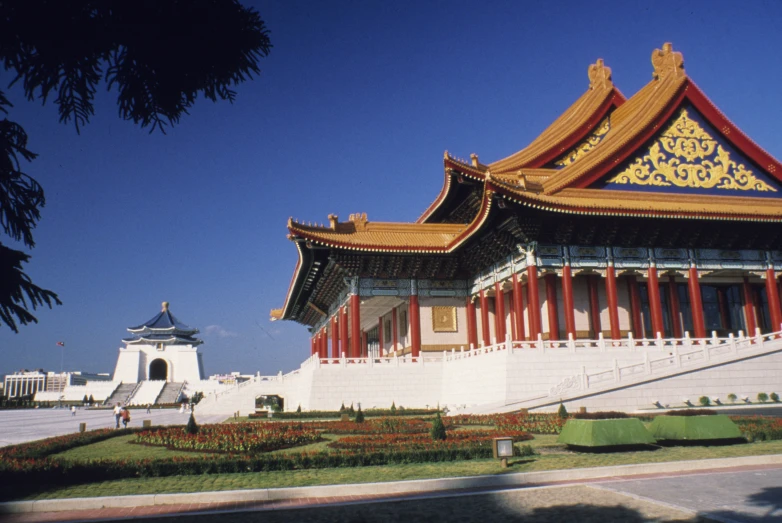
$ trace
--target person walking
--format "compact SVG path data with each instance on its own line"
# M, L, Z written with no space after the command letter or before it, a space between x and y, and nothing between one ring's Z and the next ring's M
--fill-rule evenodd
M120 428L120 424L122 408L121 409L120 403L117 403L113 410L114 416L115 416L116 424L115 429L119 429Z
M149 414L151 413L151 404L148 403L146 407L146 413Z
M126 430L128 424L130 421L130 413L128 408L124 406L121 410L121 415L123 426Z
M72 416L75 416L76 414L76 408L74 404L73 406L72 404L71 409Z

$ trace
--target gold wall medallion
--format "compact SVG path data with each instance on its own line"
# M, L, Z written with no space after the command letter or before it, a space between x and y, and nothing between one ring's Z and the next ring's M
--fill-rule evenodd
M455 306L434 306L432 309L432 326L433 332L458 332L457 317L457 311Z
M621 184L668 187L673 186L687 188L737 190L741 191L778 192L775 188L758 178L743 164L736 163L731 157L730 153L725 149L695 121L690 118L686 109L681 109L677 118L651 145L647 154L637 158L625 169L608 180L607 184Z
M565 167L577 161L590 152L600 143L610 130L610 116L606 116L597 126L587 137L587 138L566 154L554 163L556 167Z

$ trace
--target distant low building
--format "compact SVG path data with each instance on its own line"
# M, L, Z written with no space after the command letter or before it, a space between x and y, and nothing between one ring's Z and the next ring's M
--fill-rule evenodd
M62 392L67 386L78 385L85 385L89 381L110 381L111 377L108 373L88 373L79 371L63 372L44 371L42 368L34 371L23 370L5 376L1 395L11 398L33 396L39 392Z

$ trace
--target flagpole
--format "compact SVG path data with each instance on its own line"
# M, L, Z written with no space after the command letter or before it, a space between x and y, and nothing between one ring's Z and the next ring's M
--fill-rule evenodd
M61 364L60 373L62 376L63 371L64 357L64 345L61 345Z

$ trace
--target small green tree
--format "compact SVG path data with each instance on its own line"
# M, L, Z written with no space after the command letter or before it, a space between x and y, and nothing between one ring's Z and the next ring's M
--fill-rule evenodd
M699 398L699 402L701 406L710 406L711 402L710 398L706 396L702 396Z
M760 392L762 393L758 393L757 398L759 402L765 403L769 398L768 394L764 392Z
M87 404L89 400L88 396L85 394L82 401L83 404Z
M365 420L364 415L362 411L360 405L355 416L355 422L358 423L363 423Z
M779 402L780 400L780 398L778 394L774 392L772 392L769 397L770 397L771 400L775 402Z
M563 403L560 403L560 405L558 411L558 417L562 419L567 419L568 417L568 412Z
M299 415L302 412L300 404L299 404L296 411Z
M346 408L343 401L339 409L340 414L341 413L344 413L346 410Z
M197 424L193 413L191 412L188 422L185 429L185 433L192 435L198 434L199 430L199 426Z
M397 408L396 410L395 402L392 401L392 404L390 408L390 412L392 416L396 414Z
M355 415L355 410L353 404L352 402L348 410L348 414L351 416Z
M433 440L446 440L447 436L446 429L439 412L438 412L435 417L433 421L432 427L430 431L430 434Z
M730 403L734 403L737 401L738 397L735 393L731 393L727 395L727 399L728 399Z

